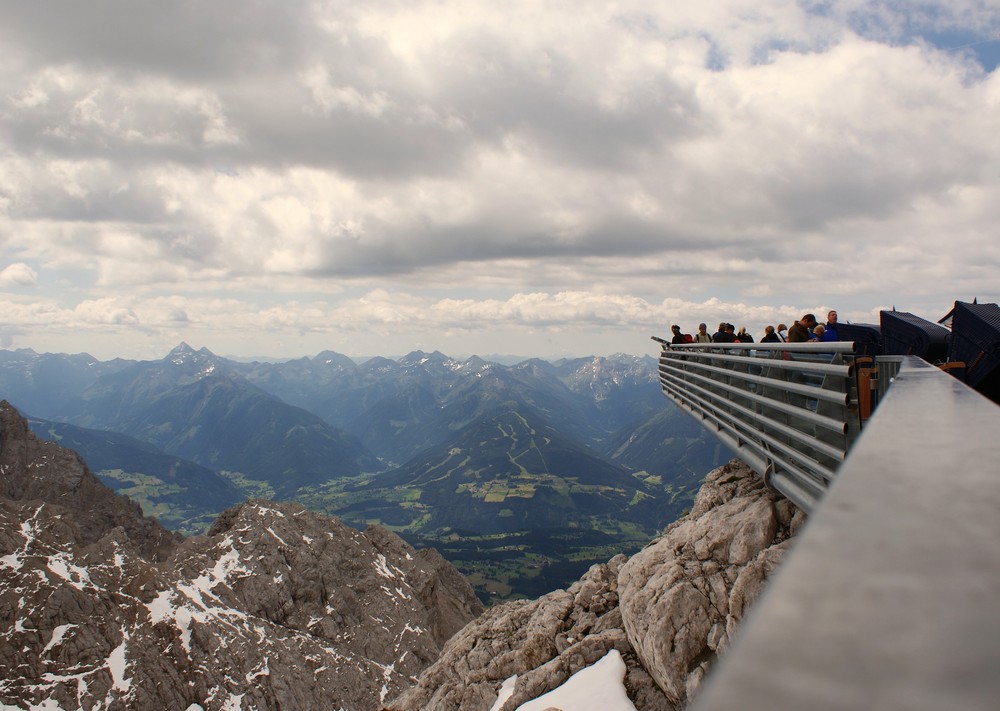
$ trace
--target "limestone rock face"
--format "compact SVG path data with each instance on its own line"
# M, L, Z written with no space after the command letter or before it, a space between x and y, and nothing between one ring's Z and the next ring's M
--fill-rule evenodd
M556 591L533 601L517 601L496 606L468 625L449 641L442 656L421 675L417 685L405 692L387 707L394 710L441 709L488 711L497 699L497 691L505 680L516 674L518 678L515 693L502 708L511 709L563 683L574 673L596 662L613 648L621 652L629 667L627 683L632 693L645 701L640 708L654 710L668 708L632 652L625 634L618 605L618 574L627 557L620 554L607 563L593 566L582 579L566 590Z
M716 656L724 651L749 605L757 598L767 577L775 570L790 543L789 539L805 518L789 501L765 489L760 478L736 460L712 472L703 484L690 514L668 527L662 538L632 557L622 569L619 578L622 617L631 647L674 707L682 707L696 689Z
M667 528L663 536L629 559L620 554L605 564L593 566L584 577L567 590L553 592L537 600L506 603L493 608L452 637L438 660L419 676L417 684L386 705L392 711L489 711L503 682L517 674L513 695L501 708L508 711L561 685L574 673L602 658L611 649L618 649L626 663L625 688L637 709L656 711L683 708L717 655L725 649L744 613L758 595L768 576L777 566L804 517L790 502L765 489L759 477L736 459L708 475L690 513Z
M445 639L482 610L468 583L434 552L417 552L385 529L370 528L363 533L294 504L251 501L224 512L207 534L182 541L169 536L161 546L157 524L144 520L127 499L89 487L91 476L78 458L55 445L41 446L17 421L5 416L0 442L0 564L0 706L78 709L188 708L195 704L204 709L373 709L411 684L414 677L436 658ZM109 512L110 524L79 510L80 503ZM17 490L29 493L15 501L8 495ZM46 486L50 471L56 481Z

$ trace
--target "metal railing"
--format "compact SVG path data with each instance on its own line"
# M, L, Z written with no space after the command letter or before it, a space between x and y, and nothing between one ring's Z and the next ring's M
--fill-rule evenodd
M900 357L891 388L838 471L835 480L740 629L733 644L691 706L698 711L757 711L867 709L993 711L1000 702L1000 614L996 613L1000 579L1000 408L952 376L912 356Z
M654 337L663 347L659 361L659 377L663 392L698 420L763 477L766 483L808 512L815 505L835 475L871 411L898 370L902 358L858 358L853 342L750 344L672 344Z

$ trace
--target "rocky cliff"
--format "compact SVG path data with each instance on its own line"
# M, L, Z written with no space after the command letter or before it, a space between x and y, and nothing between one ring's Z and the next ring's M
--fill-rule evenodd
M181 538L169 532L152 519L144 518L138 505L110 490L93 475L76 452L37 438L30 432L27 422L7 401L0 401L0 499L21 500L36 500L63 507L71 512L81 543L95 543L117 527L123 527L136 551L147 559L164 560Z
M375 708L410 685L415 675L436 658L444 641L482 610L465 580L434 551L415 551L395 535L377 526L361 532L296 505L251 501L225 512L207 534L182 541L139 513L137 506L103 488L73 453L35 438L8 403L1 403L0 416L0 705L74 709Z
M489 711L496 701L503 682L518 677L512 693L500 710L508 711L555 688L615 648L626 662L625 689L637 709L653 711L683 708L717 655L724 651L741 618L783 556L804 518L788 501L765 489L760 479L736 459L709 474L690 513L667 528L662 536L630 559L619 555L605 564L593 566L583 578L567 590L556 591L534 601L520 601L496 606L452 637L439 659L420 675L418 682L385 707L394 711Z

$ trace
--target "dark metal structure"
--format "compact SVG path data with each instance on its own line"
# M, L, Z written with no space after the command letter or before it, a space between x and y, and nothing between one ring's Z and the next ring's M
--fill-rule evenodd
M859 323L840 323L837 327L838 334L841 340L854 342L856 355L874 358L882 353L882 342L881 329L879 325Z
M946 362L948 355L948 344L949 330L938 324L907 312L895 311L880 311L880 323L882 342L882 354L887 355L913 355L932 363Z
M996 402L1000 402L1000 306L994 303L981 304L956 302L953 309L942 321L947 321L952 328L948 354L949 361L964 363L964 379L966 383Z

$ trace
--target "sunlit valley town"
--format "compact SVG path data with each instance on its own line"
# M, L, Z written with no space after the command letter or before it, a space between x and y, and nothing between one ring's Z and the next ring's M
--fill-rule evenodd
M776 711L860 709L994 711L1000 702L1000 304L1000 6L993 0L660 3L450 0L108 3L0 3L0 607L0 711Z

